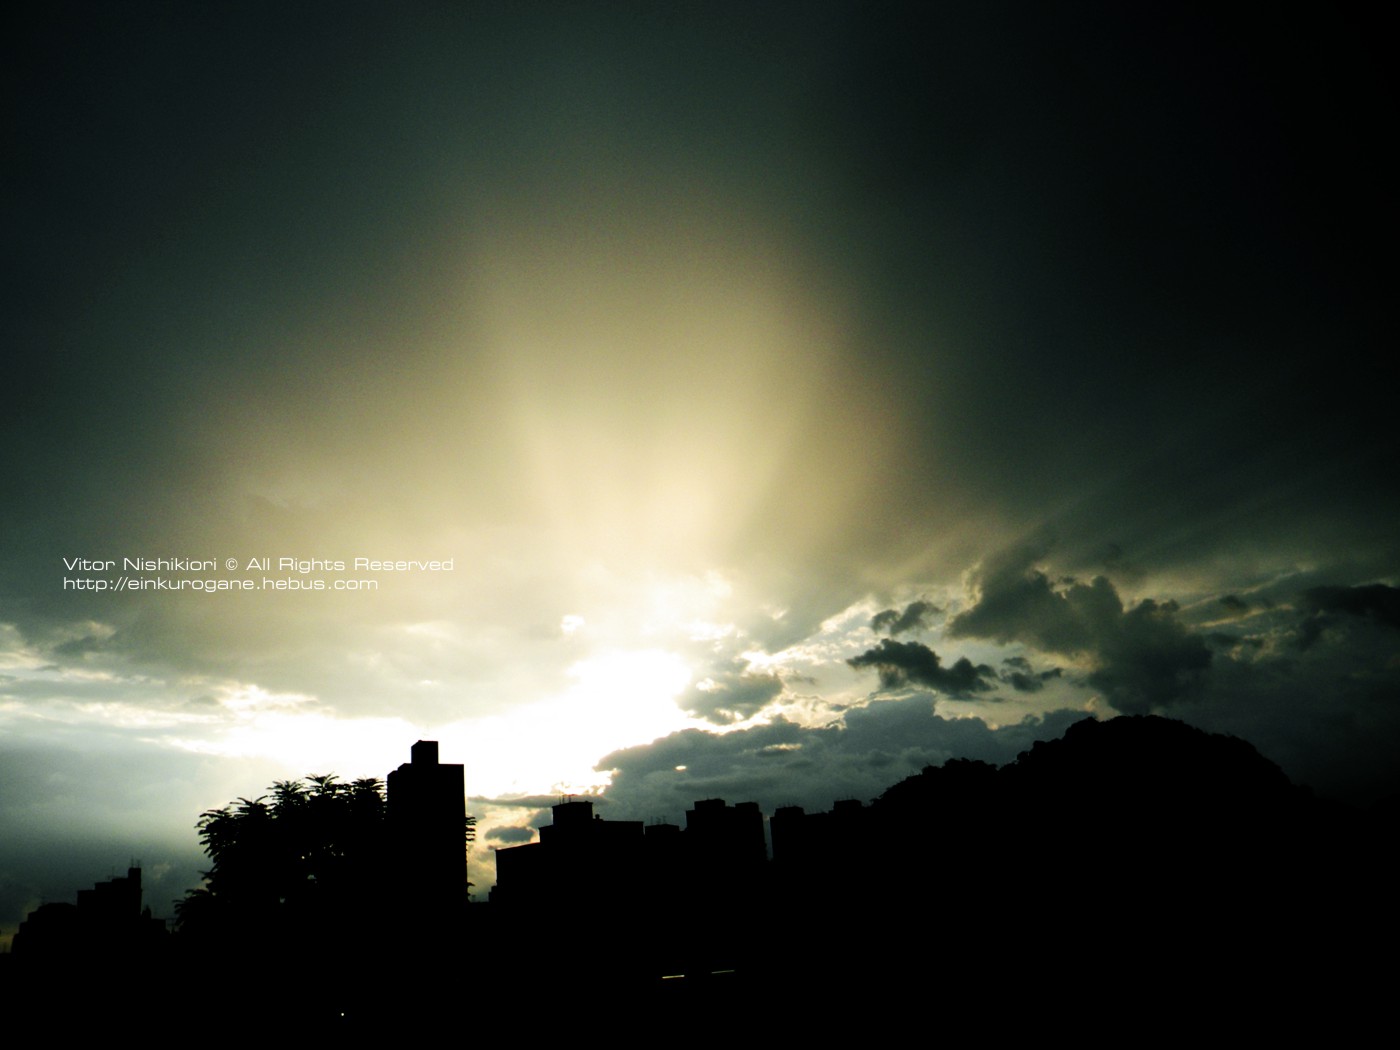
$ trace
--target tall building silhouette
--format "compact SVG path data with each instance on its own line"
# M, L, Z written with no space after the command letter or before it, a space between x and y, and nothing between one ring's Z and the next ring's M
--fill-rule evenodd
M437 741L418 741L411 747L411 760L388 774L388 816L392 838L400 902L419 908L439 909L460 907L466 900L466 814L463 764L440 764Z

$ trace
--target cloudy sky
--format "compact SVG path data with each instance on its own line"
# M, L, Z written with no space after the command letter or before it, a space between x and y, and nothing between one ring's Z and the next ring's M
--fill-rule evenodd
M602 791L607 815L677 820L698 797L826 807L958 754L1001 761L1086 714L1158 712L1247 738L1300 782L1363 802L1400 787L1400 515L1389 312L1394 172L1381 150L1390 90L1376 28L1333 9L1290 24L1166 4L419 3L399 4L52 4L6 37L9 110L0 434L0 927L140 859L157 915L198 876L197 814L294 774L385 775L421 736L465 768L483 839L472 877L491 882L489 846L522 841L560 791ZM213 570L123 570L123 559L212 559ZM354 559L443 563L438 568L356 569ZM251 592L188 590L211 580L252 580Z

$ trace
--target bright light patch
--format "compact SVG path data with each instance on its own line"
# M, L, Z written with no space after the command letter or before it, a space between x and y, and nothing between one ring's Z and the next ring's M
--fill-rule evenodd
M658 649L608 651L577 662L568 671L574 683L556 697L522 706L506 714L462 723L440 734L463 752L473 792L489 795L593 791L605 786L608 778L592 768L602 756L618 748L647 742L695 724L674 703L691 679L691 672L679 655Z
M701 640L722 637L733 631L733 627L722 622L716 616L721 606L732 594L732 587L722 575L712 570L699 577L691 576L652 581L649 589L647 613L644 628L647 632L670 631L679 626L693 639Z
M240 685L229 690L218 702L234 714L294 707L313 702L313 698L300 694L275 694L255 685Z
M427 638L437 641L456 641L458 633L457 628L448 623L440 621L424 622L404 625L402 629L405 634Z
M734 624L721 624L702 621L694 621L686 626L685 632L687 637L692 641L714 642L735 635L738 629Z
M229 757L270 759L298 772L335 771L348 778L363 775L383 777L385 771L404 759L398 756L405 740L411 741L421 735L415 726L396 718L340 719L321 714L266 709L249 711L244 720L222 732L206 734L198 738L170 739L171 743L191 752Z

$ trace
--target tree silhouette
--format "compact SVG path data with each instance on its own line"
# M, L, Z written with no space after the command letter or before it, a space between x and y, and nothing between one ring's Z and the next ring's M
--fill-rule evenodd
M201 842L212 863L200 888L189 891L176 906L178 929L193 940L225 942L255 934L285 940L340 939L348 935L347 916L373 917L391 910L394 856L383 780L365 777L345 784L332 773L273 783L265 796L241 797L223 807L202 812L196 824ZM463 853L475 837L475 817L464 818Z
M426 979L414 969L392 978L376 967L342 966L343 960L419 955L430 936L460 936L465 893L452 902L418 896L412 850L405 851L404 820L390 816L384 782L374 777L342 782L333 772L274 782L262 796L242 797L200 814L195 827L210 864L200 888L189 891L176 907L181 972L173 980L187 987L192 1010L196 985L233 985L267 965L269 959L328 960L327 964L299 968L296 982L273 982L260 988L256 1001L244 1004L236 1023L306 1024L316 1031L327 1022L344 1023L347 1017L388 1023L390 1005ZM461 864L474 837L475 818L463 817Z
M196 825L201 842L212 863L201 888L190 891L176 907L180 931L197 939L247 936L252 931L295 937L320 933L341 921L349 906L372 907L385 885L388 840L383 782L370 778L342 784L334 774L316 774L300 780L275 782L267 795L238 799L226 806L201 813Z

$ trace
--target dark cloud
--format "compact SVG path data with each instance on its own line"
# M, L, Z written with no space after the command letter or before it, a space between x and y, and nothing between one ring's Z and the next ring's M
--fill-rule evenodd
M1321 793L1365 804L1400 791L1400 665L1396 655L1394 627L1369 616L1341 616L1318 631L1316 617L1305 617L1295 629L1282 628L1263 638L1246 636L1232 649L1217 655L1205 677L1199 702L1181 710L1197 725L1243 737L1284 768L1294 780L1312 786ZM1307 644L1296 644L1300 636L1308 638Z
M1204 640L1215 650L1234 655L1241 655L1247 650L1261 650L1267 643L1266 638L1250 635L1237 635L1222 631L1212 631L1203 635Z
M1093 686L1103 690L1108 701L1119 711L1130 714L1145 713L1198 697L1203 677L1211 662L1212 653L1200 636L1185 629L1174 617L1176 606L1170 602L1161 603L1145 600L1122 614L1115 627L1099 643L1100 666L1089 673L1088 680Z
M1310 588L1302 594L1300 604L1308 612L1298 628L1298 642L1303 647L1311 646L1328 628L1346 629L1345 618L1349 617L1366 620L1393 630L1400 630L1400 590L1380 583L1356 587L1328 586Z
M919 600L910 604L901 612L894 609L886 609L876 614L871 621L871 629L877 633L886 632L892 637L912 630L925 629L929 626L928 617L942 612L941 608L925 600Z
M900 642L886 638L875 648L847 660L850 666L857 669L873 667L878 670L882 689L893 689L912 683L932 688L953 699L966 699L975 693L987 692L994 687L995 673L988 665L974 665L965 657L959 659L950 667L944 668L935 652L919 642Z
M1218 599L1219 604L1223 606L1232 613L1240 613L1248 611L1249 607L1248 603L1236 595L1232 594L1227 594Z
M1394 757L1400 754L1400 662L1394 655L1399 590L1387 584L1289 586L1287 577L1259 592L1255 615L1201 633L1187 627L1175 602L1146 599L1126 609L1112 583L1102 576L1085 583L1070 576L1056 580L1033 564L1044 556L1044 548L1022 548L988 560L977 575L978 601L948 624L950 637L982 637L1069 657L1087 666L1081 684L1099 691L1115 709L1127 713L1166 711L1209 729L1232 733L1252 742L1296 779L1322 790L1362 801L1400 788ZM1014 656L1004 661L1001 677L1014 686L1030 673L1030 661ZM1236 602L1213 599L1211 606L1236 608Z
M688 688L677 701L682 709L716 724L723 725L750 718L782 695L784 688L782 679L775 674L756 673L749 670L747 661L734 659L722 669L718 669Z
M1022 672L1014 671L1003 674L1002 679L1012 686L1017 691L1026 693L1039 691L1044 688L1044 679L1034 675L1029 675Z
M66 658L79 658L88 653L100 652L108 647L108 639L88 635L81 637L73 638L53 645L50 651L53 655Z
M468 805L487 806L506 808L521 808L545 811L560 801L560 795L532 795L528 796L491 798L468 798Z
M1013 687L1016 691L1026 693L1038 692L1044 689L1046 682L1062 676L1063 671L1058 667L1036 672L1026 658L1017 656L1008 658L1002 661L1003 666L999 674L1000 679Z
M1378 583L1364 586L1346 587L1337 586L1313 588L1306 592L1304 596L1307 602L1317 610L1341 612L1355 616L1368 618L1391 628L1400 629L1400 588Z
M1096 624L1121 614L1122 608L1112 587L1104 577L1096 577L1091 585L1076 585L1071 593L1058 592L1047 575L1033 567L1049 552L1048 542L1010 549L986 559L974 577L978 592L976 604L948 622L949 636L991 638L1004 644L1022 642L1044 651L1071 655L1087 651L1092 645Z
M1201 676L1210 665L1211 653L1202 638L1186 629L1177 619L1175 603L1146 600L1126 610L1113 584L1101 575L1086 583L1067 577L1054 584L1046 573L1027 564L1040 552L1025 548L992 560L978 577L978 602L948 623L949 636L989 638L1004 644L1021 643L1044 652L1088 659L1092 665L1086 680L1122 713L1144 713L1188 699L1197 693Z
M535 837L535 830L531 827L509 826L491 828L484 836L484 841L488 844L500 844L508 846L531 842Z

